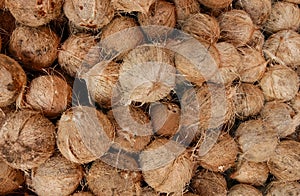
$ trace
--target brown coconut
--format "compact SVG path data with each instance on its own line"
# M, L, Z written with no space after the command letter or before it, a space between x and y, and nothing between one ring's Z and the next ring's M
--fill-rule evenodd
M271 67L270 67L264 75L260 81L260 86L264 94L266 100L269 101L275 100L282 101L288 101L294 98L296 95L298 91L299 85L299 81L297 73L288 67L287 66L279 65L275 65Z
M114 10L111 4L111 0L90 0L86 1L80 0L65 0L63 8L65 14L68 19L77 27L82 29L93 30L97 30L103 27L109 23L112 19L114 15Z
M268 62L263 58L262 53L258 51L253 48L248 47L245 47L237 49L240 53L242 61L241 66L239 70L240 79L242 82L253 83L261 79L266 70L267 64Z
M82 192L77 192L71 195L74 196L92 196L94 195L90 192L86 192L80 191Z
M37 168L33 169L31 175L31 181L32 181L30 185L37 194L42 196L53 195L69 195L75 191L84 175L83 168L79 165L68 160L64 158L61 154L57 153L44 163Z
M272 2L271 0L238 0L237 2L236 0L235 7L238 9L242 9L246 11L250 16L254 24L259 25L261 25L266 22L269 17L271 13L272 5L271 6Z
M270 170L270 171L278 180L283 181L295 181L300 179L300 157L299 153L300 147L300 143L292 140L287 140L279 143L275 150L275 152L268 162L268 166Z
M221 0L217 1L209 0L198 0L200 3L209 8L216 9L225 8L229 6L232 2L232 0Z
M220 135L216 143L208 152L208 153L203 156L198 156L197 158L197 162L198 160L200 166L211 171L218 172L223 172L232 167L234 164L236 160L237 156L239 152L238 146L237 144L231 136L227 133L222 133L224 134Z
M1 10L0 8L0 19L1 17L0 24L0 33L2 41L2 50L4 50L9 43L10 39L12 33L16 27L16 21L12 14L7 10Z
M219 196L226 196L227 194L227 184L225 179L221 174L207 171L201 171L197 173L196 173L192 180L190 185L193 191L199 195L212 196L218 195Z
M263 195L259 190L254 187L250 185L244 184L237 184L230 188L229 192L228 192L227 196L261 196Z
M272 10L270 16L264 26L265 30L265 31L273 33L282 30L286 30L290 29L291 30L296 30L299 28L300 24L300 11L299 6L293 3L285 2L278 1L280 2L275 2L272 6Z
M19 188L20 188L24 181L25 180L23 171L17 170L11 167L4 162L2 161L0 161L0 169L1 167L0 174L0 194L3 195L10 193Z
M41 0L35 1L37 0L20 1L10 0L6 0L6 6L12 14L16 19L19 22L27 26L35 27L44 25L57 18L58 18L61 13L62 6L63 4L63 0L47 0L45 1Z
M300 93L298 92L294 98L289 102L289 104L293 109L296 113L300 113Z
M222 13L218 18L220 29L221 31L220 36L221 34L221 39L227 42L231 43L236 46L242 46L246 44L251 38L255 30L255 27L249 15L249 14L242 10L237 10L233 9L233 10L225 12Z
M30 169L37 167L43 163L53 154L55 147L55 126L46 118L40 114L36 112L28 110L23 110L15 113L8 118L5 123L0 130L0 145L1 147L0 154L4 162L5 162L12 167L19 169L25 170Z
M234 100L235 104L236 112L237 117L242 119L245 118L256 115L260 112L264 105L264 96L262 90L258 87L252 84L242 83L241 84L237 86L236 92L236 96Z
M197 0L174 0L174 2L176 9L177 22L180 23L184 22L186 19L193 15L197 13L200 13L200 6Z
M261 162L259 163L248 161L244 159L240 159L237 164L235 171L230 176L230 178L234 179L241 183L250 184L256 186L263 186L267 179L269 174L269 170L266 162Z
M300 0L284 0L285 2L289 2L297 4L300 4Z
M218 22L215 18L206 14L199 13L195 13L197 14L192 15L188 18L182 23L182 30L192 35L193 37L201 42L206 42L209 44L213 44L217 42L219 38L220 34L220 30Z
M253 120L246 121L240 124L236 132L236 139L239 144L243 153L241 157L249 161L256 162L263 162L269 160L269 158L273 156L276 146L278 142L276 130L273 129L261 119Z
M25 73L21 66L16 61L9 57L3 54L0 54L0 107L5 107L10 105L16 101L21 94L25 87L27 80L26 74Z
M48 27L42 27L36 28L23 26L19 26L13 32L10 40L9 49L10 52L16 60L21 61L24 66L29 69L36 70L40 70L47 67L51 66L54 61L56 60L57 56L58 49L59 43L59 37Z
M97 159L103 155L107 152L111 145L114 132L114 127L106 116L101 112L93 108L85 106L78 106L70 109L63 113L58 123L57 140L57 144L58 148L62 154L64 156L71 161L77 163L87 163Z
M137 11L138 12L145 13L145 14L149 12L150 6L157 0L137 0L133 1L123 0L111 0L111 2L115 10L121 10L119 11L129 12L129 13Z
M300 195L300 184L297 182L284 182L274 181L270 183L270 185L267 190L266 196L279 196L288 195L295 196Z
M256 30L255 30L250 40L248 41L247 46L248 46L260 52L261 53L262 53L264 44L265 42L265 37L263 33L258 29Z

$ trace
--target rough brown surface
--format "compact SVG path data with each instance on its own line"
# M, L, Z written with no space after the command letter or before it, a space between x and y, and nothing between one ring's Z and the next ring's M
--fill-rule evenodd
M219 1L211 0L198 0L199 2L207 7L215 9L224 8L228 7L232 2L232 0L217 0Z
M177 22L180 23L184 21L191 16L195 14L200 12L200 6L197 0L174 0L174 2L176 9Z
M111 0L112 4L114 8L114 9L126 12L132 12L136 11L138 12L145 13L145 14L149 12L150 6L157 0L136 0L132 1L124 0Z
M8 193L10 193L17 189L21 186L25 179L24 177L24 173L22 171L14 169L2 161L0 161L0 169L1 167L0 174L0 192L1 196L2 194L4 195Z
M264 44L265 42L265 37L261 30L257 29L256 29L253 34L251 38L248 42L247 45L248 46L255 49L256 50L262 53Z
M300 195L300 184L297 182L281 182L275 181L269 184L271 185L269 186L267 191L266 196L277 196L288 195L295 196Z
M254 187L250 185L244 184L240 184L233 186L229 191L227 196L261 196L263 195L259 190Z

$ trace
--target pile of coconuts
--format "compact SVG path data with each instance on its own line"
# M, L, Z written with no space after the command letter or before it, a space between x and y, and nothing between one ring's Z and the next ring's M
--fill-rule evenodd
M223 196L230 195L273 196L300 195L300 50L300 0L292 0L86 0L0 0L0 195L22 195L131 196L180 195Z

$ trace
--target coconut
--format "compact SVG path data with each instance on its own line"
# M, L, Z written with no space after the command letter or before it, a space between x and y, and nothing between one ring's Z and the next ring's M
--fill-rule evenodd
M245 47L237 49L240 53L242 61L240 71L239 69L240 79L242 82L253 83L261 79L266 70L267 65L267 61L264 58L261 53L253 48L248 47Z
M107 152L111 145L111 141L113 137L114 133L114 127L106 116L101 112L93 108L85 106L78 106L70 109L63 113L58 123L57 142L58 148L62 154L64 156L71 161L77 163L87 163L97 159L103 155Z
M74 192L79 184L84 175L83 170L81 166L70 161L65 159L61 154L57 153L44 163L37 168L33 169L31 175L31 181L32 181L30 185L37 194L42 196L53 195L68 195Z
M237 156L239 152L238 146L237 144L231 136L227 133L222 133L224 134L220 135L216 143L208 152L208 153L203 156L196 157L199 162L199 165L208 170L216 172L223 172L232 167L234 164L236 160Z
M80 191L82 192L77 192L71 195L74 196L92 196L94 195L90 192L86 192Z
M256 162L262 162L266 161L273 156L276 146L278 142L277 136L277 132L265 123L260 119L252 120L246 121L240 124L236 132L236 139L239 144L242 151L243 152L242 157L249 161Z
M270 170L270 171L278 180L285 181L295 181L300 179L300 157L299 153L300 147L300 143L292 140L287 140L279 143L275 150L275 152L268 162L268 166Z
M276 33L270 36L265 42L263 50L265 54L267 59L271 59L280 64L286 65L291 67L294 68L298 67L300 64L299 48L300 46L300 36L297 32L290 30L284 30Z
M300 11L299 6L293 3L283 2L275 2L272 6L272 10L270 16L264 26L265 30L272 33L277 32L281 30L289 30L287 29L293 30L297 30L300 26Z
M246 11L250 16L253 22L257 25L261 25L266 22L270 15L271 14L272 4L271 0L238 0L237 2L236 0L235 7L238 9L242 9Z
M229 6L232 2L232 0L221 0L217 1L207 0L198 0L200 3L209 8L216 9L225 8Z
M126 12L133 12L137 11L138 12L145 13L145 14L149 12L150 6L157 0L137 0L133 1L123 0L111 0L111 2L115 10L118 10Z
M55 126L46 118L40 114L36 112L28 110L22 110L24 111L19 111L10 116L0 130L0 147L1 145L0 155L6 163L12 167L25 170L30 169L37 167L43 163L53 154L55 146Z
M295 97L291 100L289 104L290 104L290 105L294 110L296 113L300 113L300 93L298 92Z
M1 10L0 8L0 19L1 17L0 24L0 33L2 41L2 50L4 50L9 43L11 35L13 31L16 27L16 21L14 17L12 15L8 10Z
M174 0L174 2L176 9L177 22L180 23L184 22L186 19L193 15L197 13L200 13L200 6L197 0Z
M109 23L112 19L114 15L114 10L112 6L111 5L111 1L109 0L90 0L86 1L80 0L73 1L75 0L65 0L63 8L65 14L68 19L77 27L82 29L93 30L97 30L103 27Z
M267 196L275 196L290 195L295 196L300 195L300 184L297 182L285 182L273 181L268 188L266 195Z
M6 162L0 161L0 168L1 166L0 175L0 194L3 195L10 193L15 190L19 188L23 183L25 179L24 178L24 174L22 171L14 169L5 163Z
M56 60L57 56L57 51L59 44L59 38L51 29L47 27L43 27L35 28L23 26L18 26L14 31L11 37L9 46L9 50L15 59L21 61L24 66L29 69L38 70L49 67Z
M300 0L284 0L285 2L289 2L297 4L300 4Z
M265 44L265 37L263 33L258 29L256 30L255 30L250 40L249 42L248 40L247 46L248 46L260 52L261 53L262 53L264 42Z
M252 184L250 185L260 186L264 185L267 179L269 174L269 170L266 162L257 163L245 160L246 159L240 159L237 164L235 171L230 176L230 178L234 179L241 183Z
M221 31L220 36L221 34L221 39L227 42L231 43L236 46L242 46L246 44L251 38L255 30L255 27L249 15L245 11L241 10L237 10L233 9L233 10L225 12L222 13L218 18L220 29Z
M26 74L22 68L16 61L9 57L3 54L0 54L0 107L5 107L10 105L15 102L21 94L25 87L27 80Z
M260 81L260 86L264 94L266 100L269 101L275 100L282 101L288 101L294 98L296 95L298 91L299 85L299 81L297 73L288 67L281 65L276 65L269 68Z
M34 0L24 1L6 0L6 6L10 11L17 21L27 26L35 27L44 25L57 18L58 18L61 13L61 9L63 4L63 0L45 0L47 1L39 0L38 1Z
M182 26L182 30L190 34L195 38L201 42L208 42L208 44L211 44L216 43L219 38L220 34L220 30L219 25L216 19L206 14L199 13L195 13L197 14L192 15L183 22Z
M263 93L260 88L252 84L242 83L241 84L237 86L236 95L235 100L234 98L235 103L236 113L237 117L241 118L241 119L256 115L260 112L264 105L264 97Z
M262 196L262 194L259 190L254 187L250 185L242 184L238 184L236 185L235 185L231 188L230 189L228 193L228 196L246 196L244 195L251 196Z
M221 174L212 172L205 171L201 171L197 173L196 173L191 182L191 187L194 192L200 195L211 196L219 195L220 196L226 196L227 194L227 184L225 179Z

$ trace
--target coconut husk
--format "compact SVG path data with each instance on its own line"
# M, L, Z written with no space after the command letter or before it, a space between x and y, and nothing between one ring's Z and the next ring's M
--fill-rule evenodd
M250 40L248 41L247 46L248 46L260 52L261 53L263 53L263 48L265 41L265 37L263 33L258 29L256 30L255 30Z
M10 38L12 33L16 27L16 21L14 17L12 15L8 10L1 10L0 8L0 19L1 17L0 24L0 33L2 41L2 51L5 50L6 46L9 44Z
M285 2L289 2L297 4L300 4L300 1L298 0L284 0Z
M0 175L0 194L3 195L10 193L19 188L23 183L25 179L24 177L24 173L22 171L14 169L5 163L6 162L0 161L0 168L1 166Z
M284 182L275 181L271 182L267 190L266 196L274 196L291 195L295 195L295 196L300 194L300 184L297 182Z
M150 6L157 0L137 0L133 1L123 0L111 0L111 2L115 10L118 10L131 13L132 12L140 12L146 14L147 14L150 8Z
M86 192L80 191L82 192L77 192L71 195L74 196L92 196L94 195L90 192Z
M300 179L300 166L299 157L300 143L292 140L285 140L287 141L283 141L278 144L273 155L267 163L270 170L270 173L274 175L278 180L283 181L295 181Z
M244 184L238 184L236 185L235 185L231 188L230 189L228 193L228 196L242 196L240 195L247 196L261 196L263 195L259 190L254 187L250 185Z
M289 102L289 104L293 109L296 113L300 113L300 93L298 92L294 98Z
M202 4L207 7L209 8L216 9L225 8L229 6L232 2L232 0L221 0L217 1L207 0L198 0L200 4Z
M176 9L177 22L180 23L184 22L187 19L191 16L195 14L200 13L200 6L197 0L174 0L174 2Z

